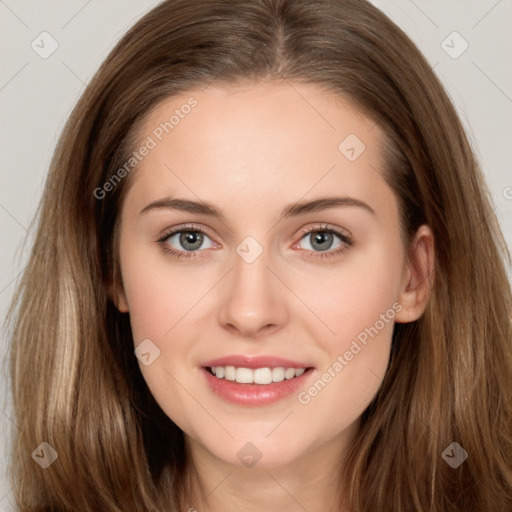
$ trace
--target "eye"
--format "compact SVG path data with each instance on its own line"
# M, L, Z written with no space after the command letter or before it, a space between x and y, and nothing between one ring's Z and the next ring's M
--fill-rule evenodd
M158 241L161 245L164 251L169 254L178 259L183 258L190 258L198 256L199 249L212 248L212 246L208 247L204 247L206 239L210 239L214 247L219 245L212 241L204 230L191 225L192 226L182 226L167 233Z
M174 228L170 231L165 233L158 241L164 252L177 259L186 258L194 258L200 256L200 249L221 247L220 245L212 241L206 232L200 227L193 225L189 225ZM300 241L292 248L297 248L297 245L303 240L309 240L308 244L310 247L305 247L306 252L311 253L311 258L324 258L335 257L346 251L353 243L352 239L348 232L343 232L339 229L326 225L321 225L301 231L300 236ZM207 239L213 244L208 247L204 246Z
M311 257L316 258L327 258L337 256L346 251L353 243L350 235L340 230L327 225L323 225L314 227L300 233L301 237L301 241L304 240L308 241L308 245L305 249L313 253ZM339 241L336 243L336 238ZM334 250L332 250L334 244Z

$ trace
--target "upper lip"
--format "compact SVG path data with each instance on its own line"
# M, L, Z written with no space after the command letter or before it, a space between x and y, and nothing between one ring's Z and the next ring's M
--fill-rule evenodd
M252 369L268 367L269 368L281 367L288 368L309 368L311 365L275 356L267 355L252 356L240 355L231 355L207 361L201 365L204 367L227 366L233 366L239 368L248 368Z

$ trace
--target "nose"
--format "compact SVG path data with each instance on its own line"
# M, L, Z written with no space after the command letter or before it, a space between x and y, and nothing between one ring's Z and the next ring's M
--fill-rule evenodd
M289 312L287 307L286 296L287 291L281 280L277 278L275 269L271 268L267 252L265 251L254 261L249 263L236 253L234 257L234 267L227 278L224 290L223 301L219 311L219 321L224 328L239 336L255 339L272 334L283 328L287 321Z

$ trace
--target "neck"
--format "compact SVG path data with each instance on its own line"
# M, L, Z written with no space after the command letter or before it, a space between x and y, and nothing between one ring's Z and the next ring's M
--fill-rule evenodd
M348 511L340 503L339 489L341 484L340 473L343 454L346 450L347 431L344 435L332 439L328 442L314 448L289 464L278 466L261 466L257 464L251 468L240 465L232 465L218 458L186 434L185 439L187 451L189 494L181 509L192 512L237 512L241 510L248 512L294 510L311 512Z

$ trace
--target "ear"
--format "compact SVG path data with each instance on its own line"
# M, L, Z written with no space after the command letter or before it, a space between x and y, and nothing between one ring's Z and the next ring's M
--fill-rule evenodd
M408 256L405 262L400 287L400 294L397 301L402 305L402 309L395 315L395 321L399 323L407 323L417 320L424 312L429 300L433 283L434 275L434 238L431 229L426 225L422 225L416 233L411 243Z
M109 282L107 286L109 295L117 308L121 313L127 313L129 310L125 292L121 276L119 271L115 269L113 279Z
M128 305L124 291L124 290L121 284L121 290L115 291L114 299L114 303L118 309L121 313L128 313L129 311Z

